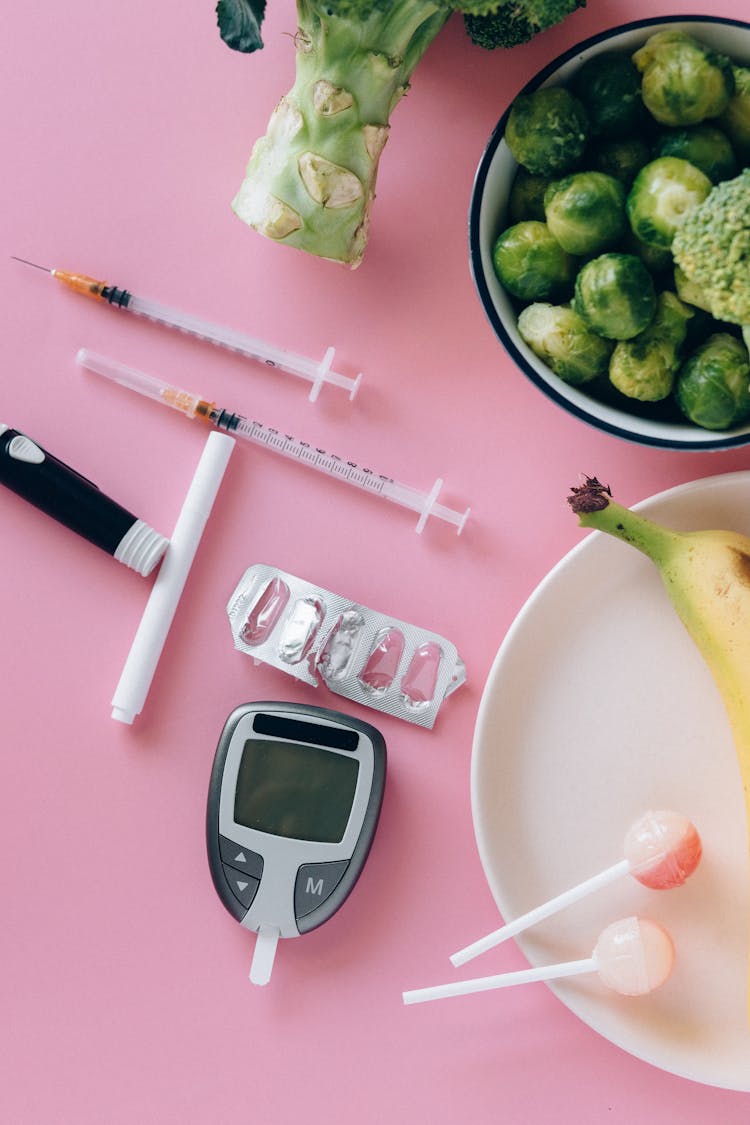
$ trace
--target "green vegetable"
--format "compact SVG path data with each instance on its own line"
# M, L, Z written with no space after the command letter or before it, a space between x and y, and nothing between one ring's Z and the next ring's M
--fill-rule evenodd
M708 196L712 186L711 182L705 174L687 161L676 157L667 156L658 158L648 164L638 173L627 197L627 213L633 233L644 243L665 249L670 249L676 231L687 215Z
M726 108L716 121L717 125L726 132L732 144L737 157L744 166L750 164L750 68L733 66L733 72L735 91Z
M748 359L737 334L721 349L722 365L716 359L722 319L740 326L750 349L750 168L737 175L736 166L750 154L750 67L739 67L682 32L655 33L632 57L608 51L582 65L565 86L551 86L518 98L509 112L505 138L518 165L507 209L511 226L495 244L495 266L501 282L522 306L517 321L520 336L540 360L561 379L609 402L632 400L632 410L642 414L641 404L665 403L673 418L680 385L680 408L697 425L718 428L750 420ZM570 268L577 269L570 301ZM741 378L725 373L731 362Z
M739 176L715 186L705 200L690 213L675 235L672 250L676 264L688 280L701 291L714 318L743 326L746 341L750 341L750 169L745 169Z
M686 160L699 169L714 183L730 178L736 173L737 164L733 149L727 135L713 125L702 124L682 129L665 131L657 139L654 152L655 156L672 156Z
M610 382L624 395L643 402L655 402L664 399L671 393L680 361L680 350L685 340L688 322L694 313L672 293L667 291L658 295L656 312L649 325L634 338L618 342L613 351L609 367Z
M538 302L528 306L519 314L518 325L519 334L532 350L557 376L570 385L582 385L606 373L613 346L612 342L604 339L588 329L581 318L571 307Z
M702 290L696 283L692 282L678 266L674 266L674 277L675 289L679 298L684 302L694 307L710 313L710 305L705 295Z
M357 266L366 246L379 160L388 136L391 112L409 87L416 66L453 11L478 17L497 12L505 0L297 0L297 31L290 39L296 50L296 77L292 90L278 101L264 137L257 141L232 207L241 219L266 236L322 257ZM218 0L217 13L221 36L231 48L250 53L262 47L261 27L265 12L265 0ZM526 10L532 23L546 11L551 23L570 12L572 0L512 0L517 14Z
M549 181L543 177L533 175L520 166L513 181L509 196L508 205L508 219L513 223L526 219L545 221L544 202L544 195Z
M505 0L497 11L483 15L466 14L464 18L465 25L472 42L485 49L510 48L527 42L540 32L560 22L567 16L579 8L586 6L586 0Z
M642 137L632 137L610 141L601 141L587 153L588 161L592 169L612 176L621 181L628 190L638 172L650 159L650 147Z
M593 171L576 173L550 183L545 193L544 204L547 225L557 242L569 253L581 256L596 254L615 245L625 232L627 225L625 210L625 191L620 181L603 173Z
M621 340L628 339L643 331L650 322L656 310L656 295L651 275L637 256L619 253L605 253L585 264L576 277L573 307L591 330L609 339Z
M499 281L510 294L525 301L534 301L566 296L572 288L575 271L574 259L564 251L551 234L545 223L529 220L515 224L501 233L495 244L493 251L493 264Z
M612 51L596 55L584 62L571 81L570 88L583 104L588 116L593 137L623 138L637 131L646 119L641 93L641 76L628 54Z
M633 56L633 61L642 75L642 95L645 106L658 122L672 126L692 125L721 114L726 108L734 92L734 78L731 61L727 58L713 51L684 32L676 30L666 30L655 33Z
M747 350L739 339L726 333L718 333L709 337L686 362L679 373L676 389L676 399L685 416L694 423L710 430L725 430L743 423L750 417L750 363Z
M581 102L564 87L546 87L518 97L514 100L507 120L504 138L515 160L531 173L549 177L572 170L584 152L589 134L588 120Z
M673 269L673 259L670 250L641 242L630 229L619 248L625 252L632 253L638 256L652 275L664 273Z

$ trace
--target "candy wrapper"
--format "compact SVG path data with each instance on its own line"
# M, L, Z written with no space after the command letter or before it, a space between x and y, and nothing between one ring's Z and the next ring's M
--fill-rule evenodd
M229 601L227 609L236 649L315 687L323 683L332 693L431 729L443 700L465 682L465 666L453 644L439 635L384 614L270 566L256 563L245 572Z

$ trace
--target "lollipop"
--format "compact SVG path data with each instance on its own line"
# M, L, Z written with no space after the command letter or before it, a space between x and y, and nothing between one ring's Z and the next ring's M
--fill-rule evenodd
M473 943L450 957L452 964L459 966L591 893L613 882L624 875L631 875L642 884L654 890L666 890L680 886L693 872L700 861L702 850L700 837L694 825L683 815L667 810L645 812L628 830L624 843L624 859Z
M601 933L591 956L585 959L523 970L403 992L403 1003L410 1004L538 981L543 981L596 972L607 987L624 996L642 996L661 986L670 976L674 963L674 947L670 935L658 924L650 920L633 916L611 924Z

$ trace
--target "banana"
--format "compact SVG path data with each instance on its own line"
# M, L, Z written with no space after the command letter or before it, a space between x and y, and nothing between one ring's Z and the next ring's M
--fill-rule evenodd
M658 569L672 604L703 657L717 685L729 719L743 784L747 822L750 830L750 538L732 531L716 530L682 532L669 529L614 502L610 489L595 478L586 478L582 486L573 488L567 500L582 526L602 531L630 544L651 559ZM748 1007L750 1016L750 982L748 988Z

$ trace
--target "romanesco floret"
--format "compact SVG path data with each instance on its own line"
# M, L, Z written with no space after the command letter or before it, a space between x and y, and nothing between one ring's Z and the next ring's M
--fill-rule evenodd
M560 22L577 9L586 6L586 0L505 0L496 10L483 15L470 13L465 14L465 25L471 40L477 45L486 49L509 48L528 42L540 32Z
M716 319L745 326L750 325L750 169L745 169L738 177L720 183L714 187L705 200L690 212L678 228L671 248L675 262L689 281L698 286Z

